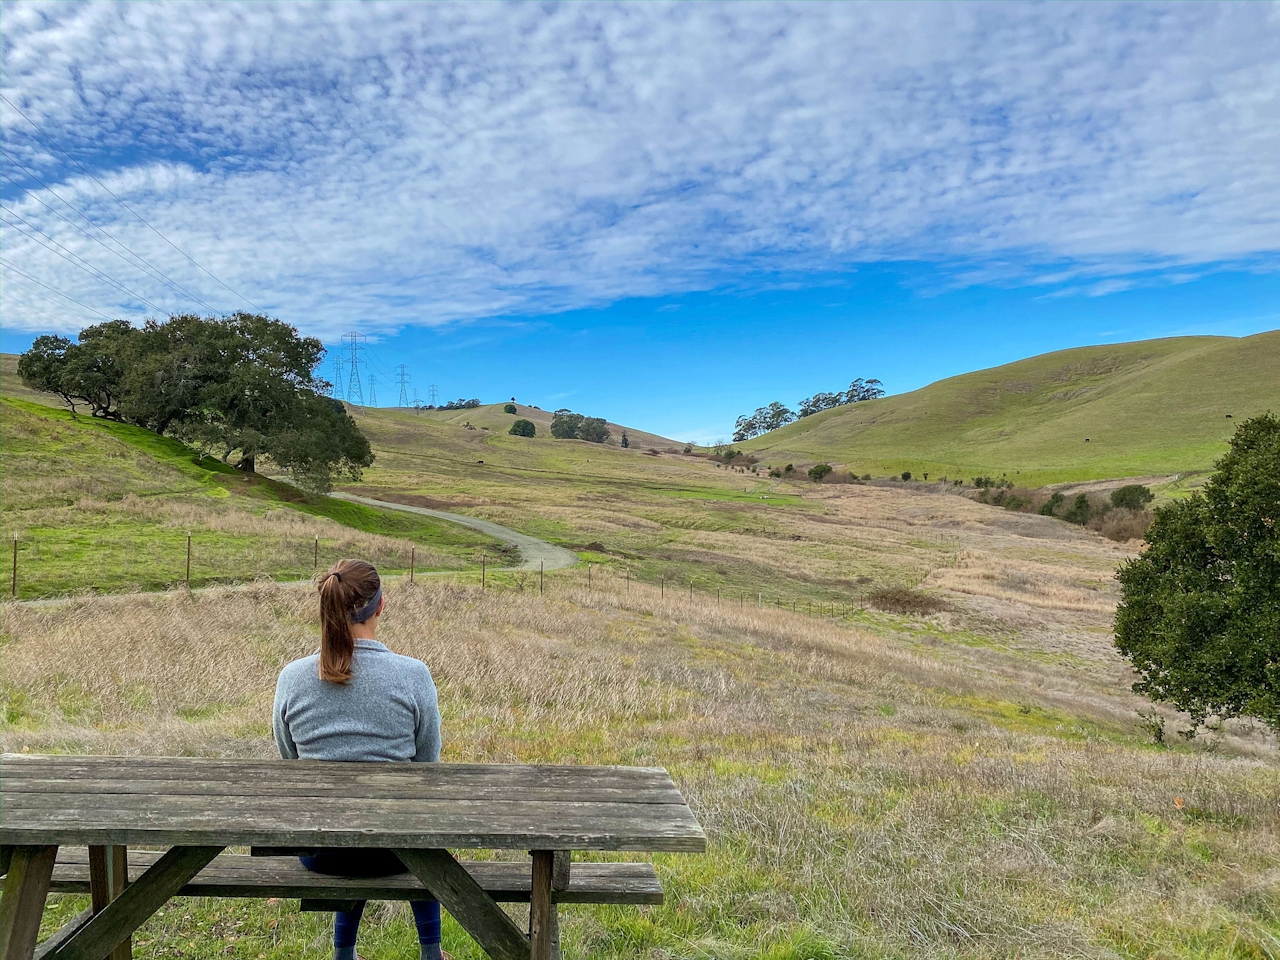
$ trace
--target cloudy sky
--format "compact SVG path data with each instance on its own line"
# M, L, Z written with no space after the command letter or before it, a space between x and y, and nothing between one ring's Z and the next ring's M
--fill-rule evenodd
M395 402L389 367L409 361L420 393L437 381L443 394L570 405L689 437L721 431L741 408L878 375L897 390L976 366L1079 343L1193 332L1239 334L1280 326L1280 4L544 4L14 3L2 6L3 348L22 349L37 332L74 330L105 317L261 309L329 342L352 328L368 334L382 402Z

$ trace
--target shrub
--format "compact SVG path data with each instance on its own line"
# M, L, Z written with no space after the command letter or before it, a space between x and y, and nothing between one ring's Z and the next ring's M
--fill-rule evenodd
M1070 508L1062 515L1062 519L1068 522L1084 525L1089 521L1091 509L1087 494L1080 493L1076 496Z
M775 467L770 469L769 476L775 478L782 478L783 474L781 469Z
M510 435L526 437L536 437L536 425L531 421L527 419L518 419L512 425L509 431Z
M815 465L808 470L808 477L815 482L821 482L833 469L831 465L826 463L820 463Z
M623 448L630 448L630 440L627 432L623 429L620 440L620 446Z
M789 474L793 474L795 469L793 464L789 463L784 467L784 473Z
M1065 497L1061 492L1055 491L1046 502L1042 505L1038 511L1040 515L1054 517L1059 506L1064 502Z
M516 407L513 403L509 403L503 406L503 412L507 414L515 414L518 412Z
M1150 489L1140 484L1131 484L1112 491L1110 498L1111 507L1133 510L1139 510L1143 508L1154 500L1154 495Z
M903 471L900 476L902 481L906 482L912 480L912 475L911 471Z
M693 448L691 444L686 443L683 448L683 453L687 455L693 453Z
M1118 509L1112 511L1103 519L1098 522L1096 528L1102 535L1114 541L1123 542L1143 538L1152 524L1153 516L1148 510L1138 510Z
M872 478L872 474L868 473L863 474L861 479L864 481L870 481Z

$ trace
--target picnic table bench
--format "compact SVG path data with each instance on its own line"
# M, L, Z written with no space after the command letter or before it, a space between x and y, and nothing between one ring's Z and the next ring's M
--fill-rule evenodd
M236 760L232 759L4 755L0 760L0 865L5 875L0 911L0 960L128 960L131 935L173 896L274 897L300 899L303 909L332 910L364 899L436 899L494 960L547 960L559 954L557 908L560 903L662 903L662 889L651 863L571 863L572 851L703 852L706 837L680 792L662 768ZM391 848L409 870L391 877L351 878L312 873L295 856L318 848ZM89 893L93 904L38 947L36 941L48 893ZM532 857L523 861L459 861L448 849L526 850ZM527 934L499 906L499 901L531 903ZM250 847L249 855L225 853L227 847Z

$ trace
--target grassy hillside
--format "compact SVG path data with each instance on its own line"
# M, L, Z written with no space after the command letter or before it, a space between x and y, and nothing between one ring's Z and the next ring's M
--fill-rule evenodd
M538 437L549 438L552 412L516 403L517 414L504 413L504 404L499 403L463 410L434 410L412 411L405 408L356 408L376 416L381 410L398 413L412 413L415 418L428 422L464 427L469 424L481 432L507 434L512 424L518 419L528 419L536 425ZM677 447L683 447L683 443L630 427L609 423L611 434L609 445L618 446L623 430L627 432L630 444L640 450L654 448L665 451Z
M1027 485L1205 470L1223 453L1236 422L1268 410L1280 411L1280 330L1244 338L1188 337L1069 349L940 381L914 392L834 409L812 416L741 445L771 463L826 461L881 476L902 471L955 478L1007 474Z
M473 554L482 547L496 554L498 541L456 525L326 498L303 499L296 489L263 477L248 477L214 459L203 458L181 444L139 428L97 420L4 395L0 400L0 533L6 545L19 536L19 596L30 597L92 589L109 591L169 586L186 578L186 534L193 537L192 582L198 584L252 579L259 576L294 578L312 573L316 537L320 538L320 562L351 554L368 555L391 571L407 566L410 547L416 545L419 568L457 569L468 565Z

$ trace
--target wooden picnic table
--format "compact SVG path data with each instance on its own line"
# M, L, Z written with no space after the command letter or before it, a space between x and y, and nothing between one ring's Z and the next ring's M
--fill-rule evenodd
M355 763L184 758L4 755L0 760L0 841L6 872L0 909L0 960L29 960L35 955L38 929L60 847L87 846L93 907L39 949L48 960L105 960L126 955L131 934L230 846L249 846L262 853L352 847L393 849L421 884L495 960L549 960L556 922L552 887L563 888L571 851L703 852L706 836L667 772L660 768L463 764ZM529 850L530 932L527 936L448 849ZM127 863L129 847L169 848L131 882Z

